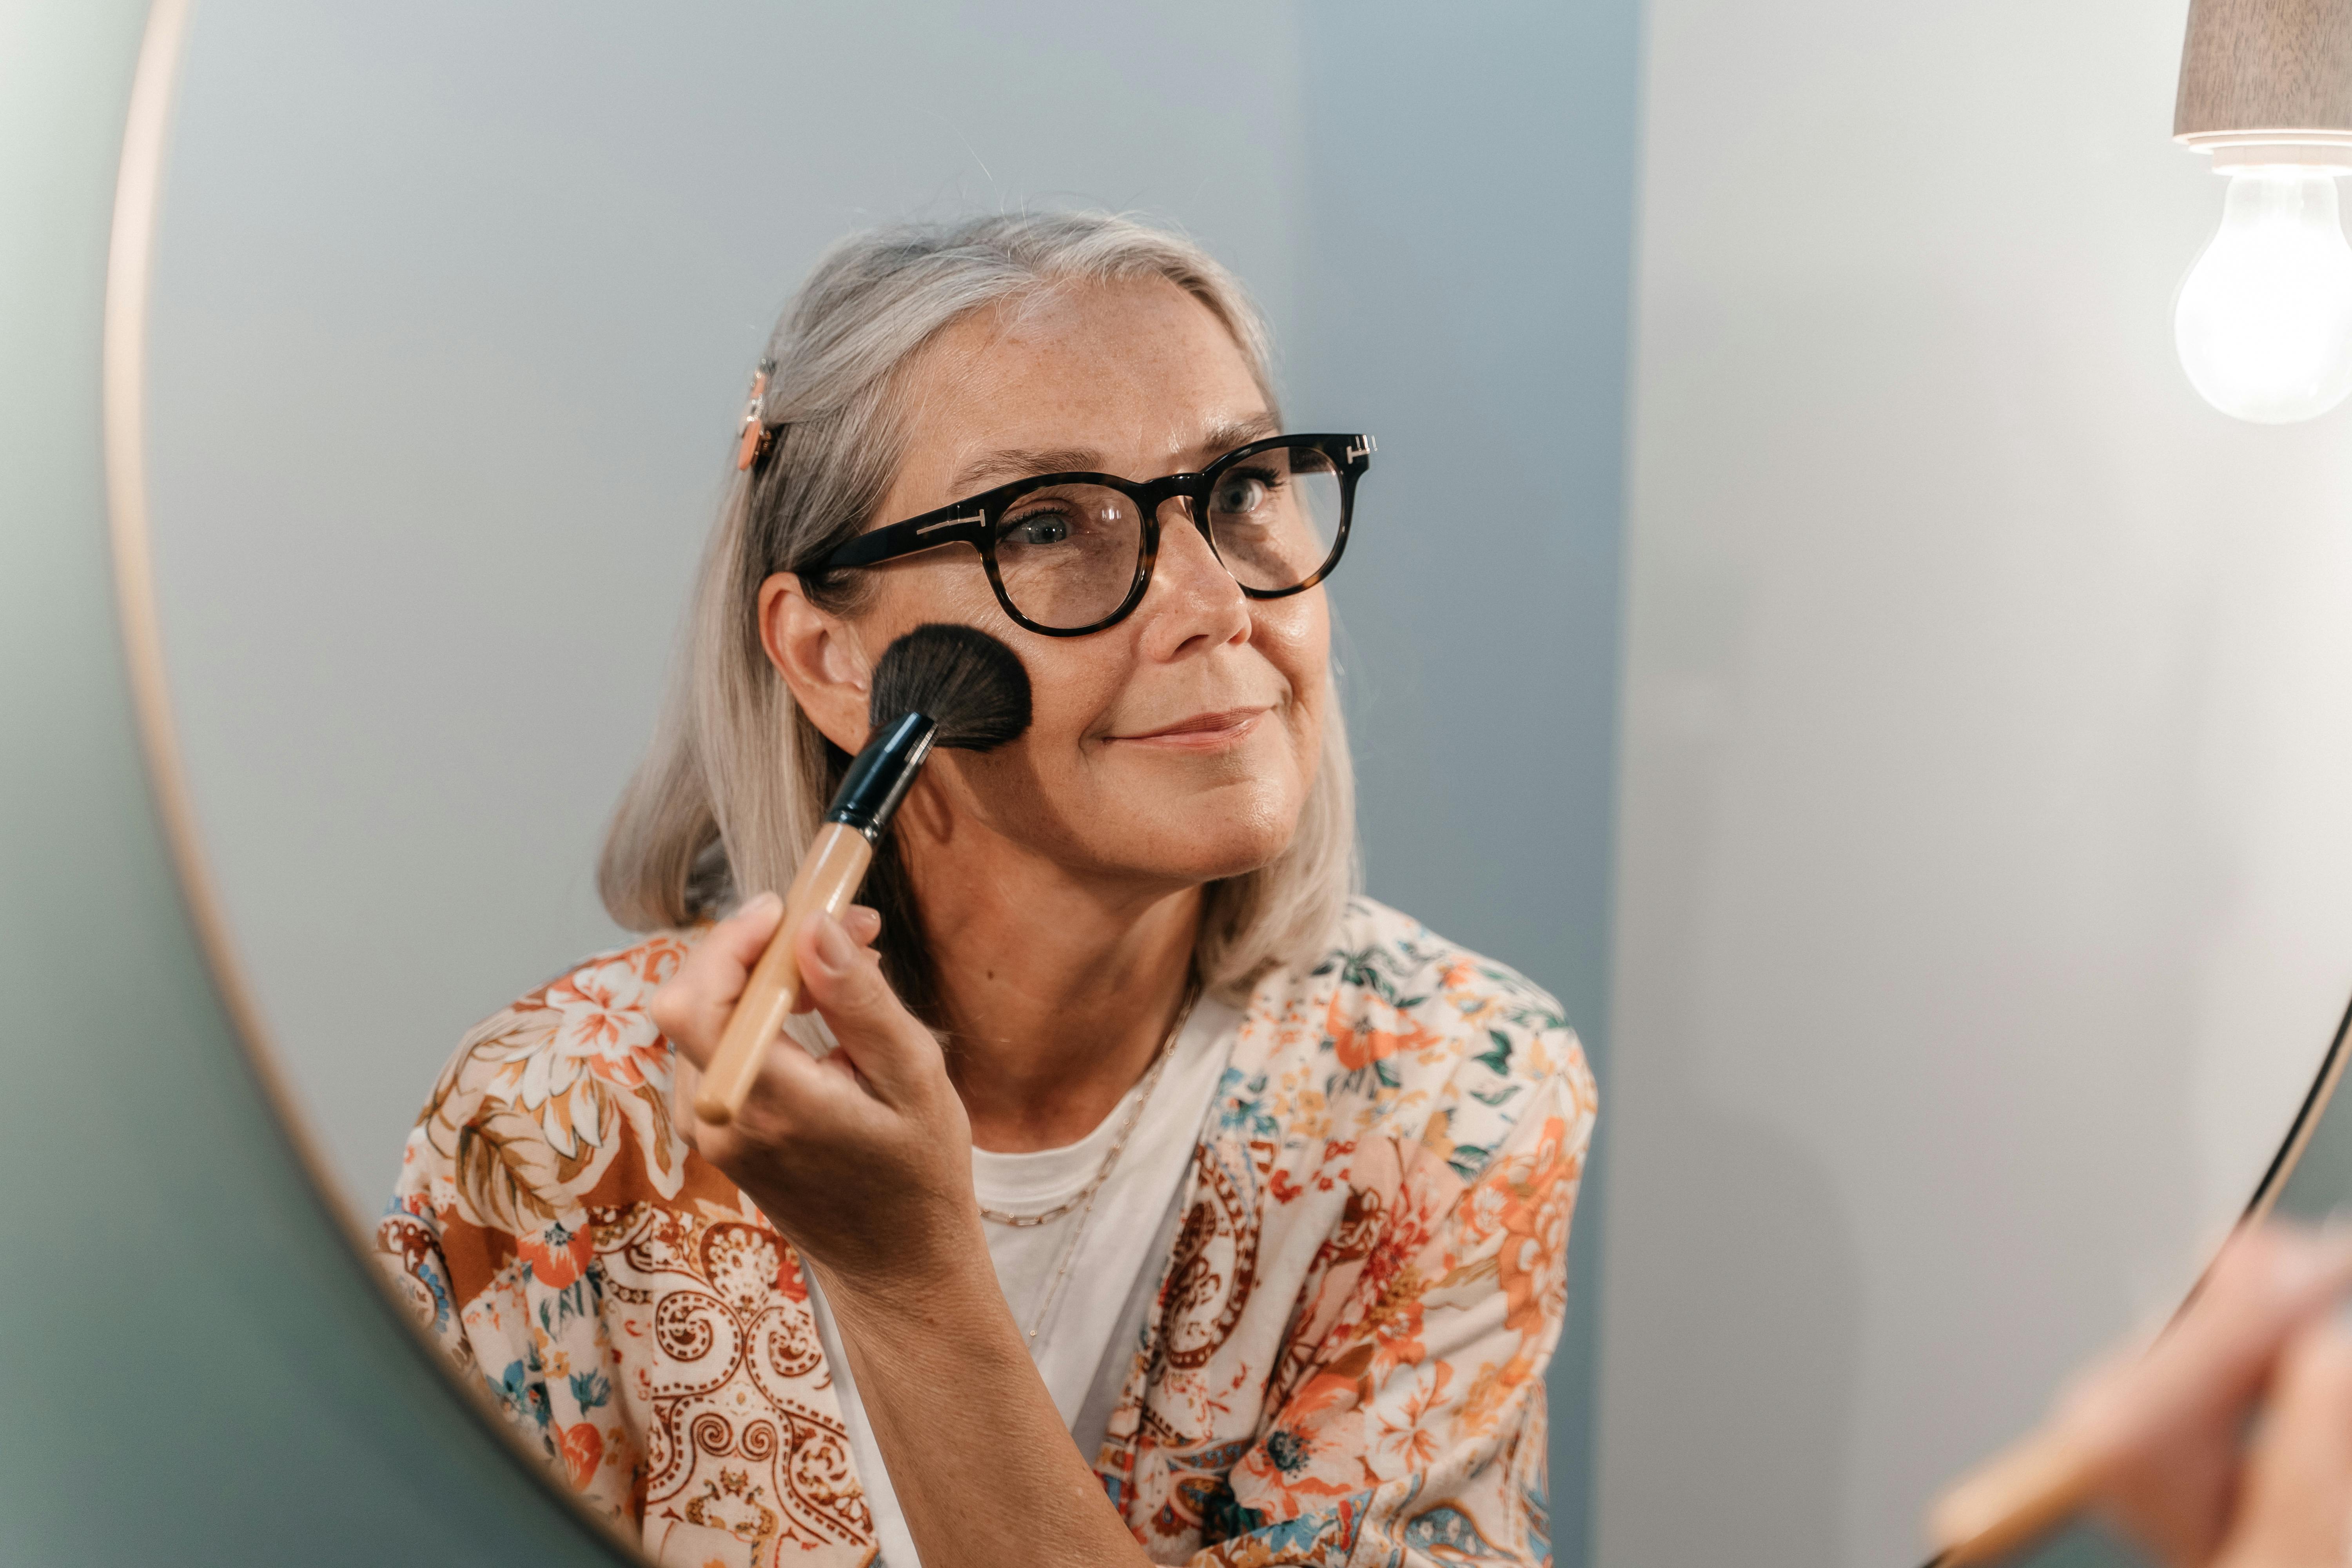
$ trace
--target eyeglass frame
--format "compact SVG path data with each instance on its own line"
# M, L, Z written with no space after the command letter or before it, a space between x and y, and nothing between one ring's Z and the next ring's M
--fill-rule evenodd
M1181 472L1141 483L1098 472L1064 472L1026 477L893 524L861 533L835 548L814 569L820 572L871 566L951 543L967 542L976 547L999 605L1018 626L1048 637L1077 637L1101 631L1126 618L1140 604L1150 586L1160 543L1160 510L1170 499L1190 500L1188 518L1222 566L1231 574L1206 521L1210 490L1226 468L1255 455L1279 447L1313 449L1333 461L1340 488L1339 518L1328 555L1314 572L1296 585L1275 589L1254 588L1234 577L1235 584L1248 598L1268 601L1301 593L1327 579L1344 553L1352 519L1354 489L1378 445L1370 436L1358 434L1306 434L1265 437L1225 453L1199 471ZM1124 493L1139 509L1140 536L1136 573L1124 600L1106 616L1087 626L1072 628L1046 626L1029 619L1014 605L1000 574L994 548L1005 510L1035 490L1080 483L1097 485Z

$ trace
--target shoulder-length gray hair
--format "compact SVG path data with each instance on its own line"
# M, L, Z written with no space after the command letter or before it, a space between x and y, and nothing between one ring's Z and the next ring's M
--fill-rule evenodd
M856 574L804 570L871 523L898 465L910 409L898 394L902 367L941 330L970 312L1066 282L1163 278L1194 296L1228 327L1273 406L1266 328L1237 281L1202 249L1182 237L1108 214L996 215L951 225L891 227L852 237L827 253L786 310L768 344L769 373L759 417L786 426L769 458L730 486L707 548L681 654L651 750L622 796L599 862L599 893L615 921L636 931L684 925L716 914L742 892L788 886L847 761L799 710L761 647L755 605L763 579L798 569L811 600L835 613L854 612L863 594ZM1274 968L1314 961L1336 927L1357 879L1352 770L1337 702L1327 708L1318 769L1292 843L1267 867L1209 885L1195 959L1205 985L1232 996ZM863 897L884 913L883 957L895 986L920 1015L935 1013L935 988L902 866L880 854Z

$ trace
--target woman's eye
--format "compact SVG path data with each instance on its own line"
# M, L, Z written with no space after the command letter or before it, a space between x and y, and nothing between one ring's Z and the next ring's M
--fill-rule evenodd
M1213 496L1213 509L1219 513L1230 515L1250 513L1265 504L1272 487L1259 475L1229 475L1219 480Z
M1017 545L1050 545L1066 542L1070 533L1069 519L1058 513L1041 512L1013 521L1003 531L1002 539Z

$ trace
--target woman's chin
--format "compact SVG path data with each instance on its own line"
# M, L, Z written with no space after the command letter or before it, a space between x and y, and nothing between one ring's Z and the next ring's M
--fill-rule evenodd
M1278 800L1194 802L1160 813L1138 814L1097 840L1108 853L1106 858L1158 879L1194 885L1237 876L1262 868L1281 856L1295 836L1299 814L1295 797Z

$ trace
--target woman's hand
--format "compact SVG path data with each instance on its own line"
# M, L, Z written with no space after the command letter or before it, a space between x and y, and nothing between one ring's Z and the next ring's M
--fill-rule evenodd
M969 1125L934 1036L890 992L870 944L880 928L874 910L853 907L843 921L819 916L797 938L803 1009L815 1008L840 1045L820 1060L789 1039L770 1048L742 1113L724 1128L700 1124L691 1110L699 1072L709 1062L730 1014L782 915L782 900L768 892L713 927L650 1002L650 1015L679 1053L671 1110L685 1139L748 1194L782 1233L835 1284L862 1296L922 1295L977 1267L992 1281L971 1184Z
M2266 1400L2267 1417L2256 1436L2239 1485L2233 1528L2215 1562L2215 1568L2340 1568L2352 1559L2352 1337L2340 1320L2331 1315L2303 1330L2290 1342L2273 1374Z
M2143 1352L2117 1359L2091 1373L2061 1405L2052 1425L2088 1450L2105 1479L2097 1496L2102 1513L2175 1568L2344 1568L2352 1539L2352 1340L2335 1312L2352 1281L2352 1237L2268 1224L2242 1233L2225 1247L2196 1297L2173 1326ZM2258 1410L2265 1416L2250 1448L2247 1431Z
M710 931L650 1004L652 1017L679 1051L672 1113L698 1150L738 1184L817 1269L839 1328L856 1385L918 1549L927 1561L1000 1564L1053 1562L1150 1568L1073 1443L998 1289L972 1188L969 1123L935 1038L890 993L869 944L880 927L872 910L853 908L845 922L822 918L797 937L803 1000L823 1016L840 1046L820 1061L789 1040L769 1051L744 1111L723 1129L697 1125L691 1108L698 1077L781 915L781 900L766 894Z

